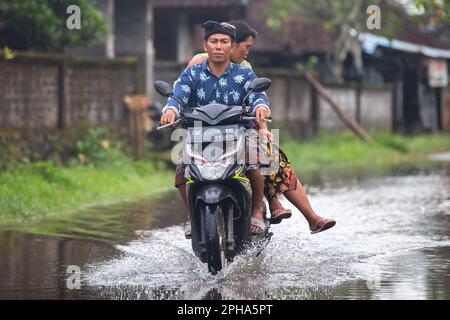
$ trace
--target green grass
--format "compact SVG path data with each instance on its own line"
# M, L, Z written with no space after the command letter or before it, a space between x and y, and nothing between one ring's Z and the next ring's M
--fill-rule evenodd
M374 147L363 142L350 132L342 132L334 134L320 134L311 139L305 140L296 140L289 138L281 142L281 147L291 161L294 168L299 169L303 172L309 173L321 170L336 170L352 168L372 167L419 160L423 159L425 155L433 152L446 151L450 150L450 136L445 134L421 135L410 137L397 134L387 133L378 133L373 136L376 143Z
M114 149L107 152L106 157L99 157L98 161L85 166L74 162L67 166L59 166L50 162L39 162L31 164L16 164L9 166L7 170L0 173L0 224L7 224L24 222L50 216L69 216L80 209L93 205L105 205L115 202L135 199L154 194L172 188L175 173L154 160L136 162L128 159L124 154ZM380 133L373 136L377 144L373 146L367 145L350 132L333 134L319 134L315 138L306 140L282 139L281 146L300 175L317 172L343 172L360 168L371 168L398 163L419 161L428 153L450 150L450 136L442 134L424 135L410 137L394 134ZM95 150L91 154L97 155L102 153Z
M173 173L160 165L143 162L122 161L118 163L98 166L90 166L74 165L67 167L58 166L48 162L41 162L28 165L16 165L11 169L0 174L0 223L14 223L23 222L52 215L59 215L68 213L90 205L99 205L131 199L153 194L170 187L173 182Z

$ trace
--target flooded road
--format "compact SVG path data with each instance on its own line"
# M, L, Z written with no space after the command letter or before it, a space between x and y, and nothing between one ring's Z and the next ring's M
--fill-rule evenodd
M430 166L396 168L380 174L360 174L343 178L327 176L305 184L313 206L319 214L337 219L337 225L328 231L313 235L309 234L307 223L297 210L291 218L271 227L274 237L258 258L254 249L238 258L217 276L208 275L206 267L194 257L189 241L184 239L183 232L184 211L176 193L170 192L158 201L146 200L86 210L71 217L49 219L21 228L4 227L0 231L0 299L44 298L57 299L339 299L450 299L450 164L437 164ZM68 266L79 266L81 278L81 288L67 289Z

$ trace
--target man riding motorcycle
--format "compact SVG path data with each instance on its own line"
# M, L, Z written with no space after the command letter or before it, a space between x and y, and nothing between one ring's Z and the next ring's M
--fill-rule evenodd
M187 106L198 107L212 103L218 103L226 105L241 105L246 94L248 85L256 76L252 70L230 62L231 52L235 45L235 27L227 23L220 23L213 21L207 21L201 26L205 29L204 41L204 49L208 54L208 60L201 64L196 65L186 69L175 83L173 98L169 98L163 112L160 122L163 125L174 123L180 112L180 108ZM264 233L266 228L263 212L264 180L257 165L249 165L246 174L250 181L252 189L252 224L256 226ZM263 121L270 116L269 102L265 93L255 93L249 96L250 109L258 121ZM184 179L184 168L180 165L177 169L176 184ZM184 102L181 107L179 101Z
M279 195L283 194L287 200L295 206L303 215L307 221L310 227L311 233L318 233L327 230L336 224L336 220L323 218L315 212L310 203L308 197L289 160L286 154L279 148L279 170L270 174L265 177L265 195L269 204L270 216L269 220L272 224L276 224L291 216L292 211L283 207L282 203L278 199ZM236 45L230 56L231 62L252 69L251 64L246 60L257 36L257 31L243 21L230 21L229 23L236 27ZM200 64L208 59L208 53L199 53L192 58L188 65L190 67L196 64ZM262 134L266 135L269 140L271 140L271 134L267 129L267 125L263 122L259 122L258 128ZM187 207L186 190L186 184L178 184L178 188ZM187 224L185 230L185 237L190 239L191 231L190 224ZM252 225L253 231L257 231L258 227Z

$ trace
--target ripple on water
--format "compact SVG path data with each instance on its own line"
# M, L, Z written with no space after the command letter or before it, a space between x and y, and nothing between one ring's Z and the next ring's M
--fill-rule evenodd
M270 243L260 256L256 257L256 249L251 250L240 256L224 270L216 276L209 275L205 265L194 257L189 241L184 240L182 226L145 231L137 231L137 239L125 245L116 246L121 253L120 257L106 262L90 265L84 279L86 284L116 298L175 299L179 298L188 299L215 298L229 299L300 298L333 297L335 287L351 281L365 281L369 288L371 283L382 292L383 282L377 283L381 279L390 279L386 261L412 250L450 246L448 232L439 234L443 226L440 219L449 213L448 193L450 182L448 177L436 174L422 175L373 178L346 186L333 187L328 185L323 193L317 188L311 198L312 205L320 214L337 219L337 225L329 231L315 235L310 235L305 220L297 211L292 218L272 227L274 235ZM285 206L293 207L284 200Z

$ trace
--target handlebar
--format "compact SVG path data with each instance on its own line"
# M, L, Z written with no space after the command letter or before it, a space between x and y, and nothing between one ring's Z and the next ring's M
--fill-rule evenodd
M175 121L172 123L167 124L160 126L157 127L156 130L160 130L165 128L167 127L174 126L180 122L181 122L182 118L179 118L179 119Z
M252 116L244 116L240 118L243 120L257 120L257 118ZM270 123L273 121L270 119L264 119L266 120L262 120Z
M180 118L178 119L172 123L167 124L160 126L157 127L156 130L160 130L165 128L174 126L178 124L179 123L184 120L184 118ZM242 120L246 121L249 120L255 120L258 118L251 116L242 116L241 119ZM273 121L270 119L265 119L264 121L271 123Z

